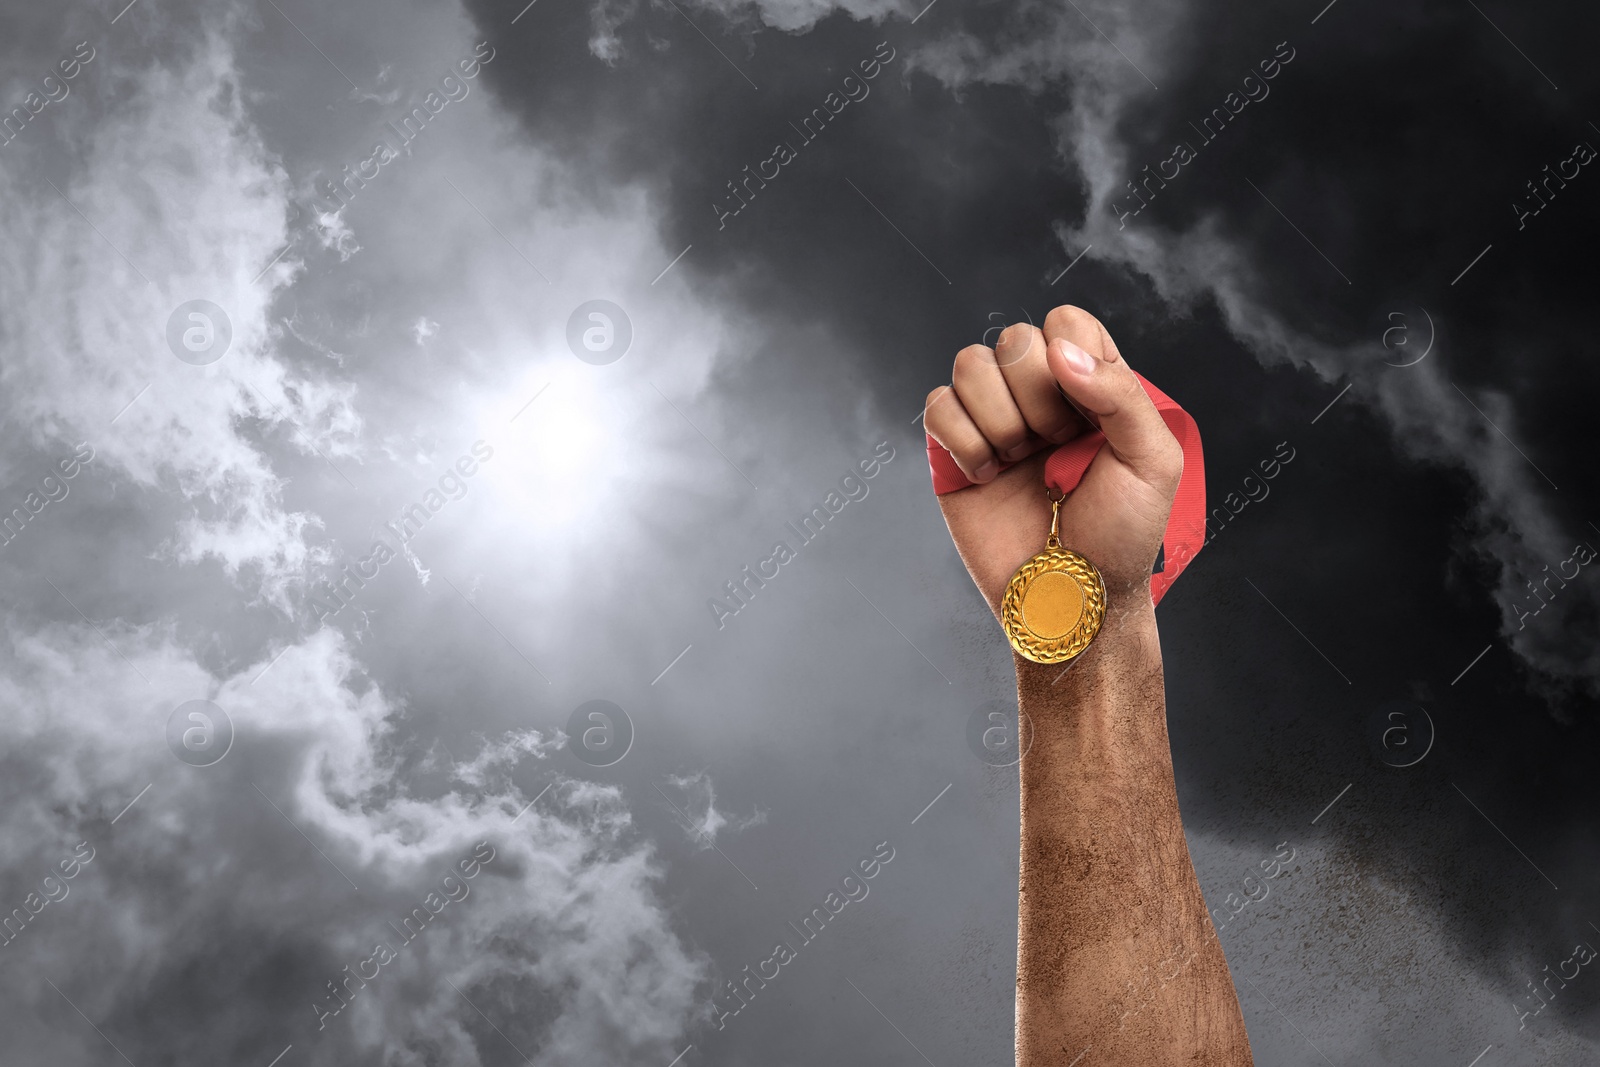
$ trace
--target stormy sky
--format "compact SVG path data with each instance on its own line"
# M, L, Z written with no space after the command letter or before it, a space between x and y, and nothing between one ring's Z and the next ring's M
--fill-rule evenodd
M992 709L1014 710L1009 652L951 548L930 489L918 415L959 348L1070 302L1100 315L1132 362L1200 423L1214 537L1159 609L1176 771L1189 840L1261 1064L1577 1065L1600 1056L1600 874L1592 766L1600 731L1592 297L1600 82L1588 55L1600 18L1573 5L1347 0L1287 4L632 0L311 5L301 0L0 5L0 571L6 592L0 653L0 1032L8 1062L341 1065L1007 1063L1012 1052L1017 768L971 740ZM820 535L797 529L831 494L838 503ZM772 960L746 1004L727 988Z

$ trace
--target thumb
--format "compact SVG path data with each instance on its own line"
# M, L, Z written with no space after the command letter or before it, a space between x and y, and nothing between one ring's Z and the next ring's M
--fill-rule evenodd
M1049 339L1046 353L1049 369L1067 397L1095 420L1117 456L1145 482L1167 489L1175 489L1183 468L1183 450L1132 370L1113 346L1095 346L1105 354L1096 355L1060 332ZM1046 322L1046 333L1050 334L1050 322Z

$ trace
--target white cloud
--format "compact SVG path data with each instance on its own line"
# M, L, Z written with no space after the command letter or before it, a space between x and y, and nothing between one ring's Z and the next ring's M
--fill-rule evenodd
M213 676L157 631L117 632L126 662L87 627L58 627L12 640L0 658L0 749L8 753L0 787L0 824L20 871L43 873L83 839L98 853L59 902L50 905L7 947L10 993L30 1004L56 995L31 976L40 967L94 1019L118 1018L117 1039L136 1059L167 1041L166 1026L144 1009L192 970L229 959L209 993L220 998L255 984L185 1052L205 1059L265 1030L282 1030L310 1063L354 1062L370 1054L396 1064L424 1064L432 1047L453 1063L480 1063L471 1035L483 1030L446 978L481 1003L509 998L498 1025L537 1042L542 1062L672 1057L707 964L682 945L657 894L660 870L615 787L564 779L518 818L528 799L509 780L518 764L548 759L553 742L530 730L488 739L474 758L452 766L446 786L421 793L404 785L403 706L364 680L347 647L327 630L288 651L262 675L266 659L227 677ZM231 752L212 768L185 766L166 749L163 730L173 706L189 697L210 697L228 714L237 732ZM480 840L496 851L468 892L408 943L392 930ZM313 1003L326 998L324 984L372 953L384 941L398 956L319 1032ZM231 959L225 948L242 937L274 947L271 965L257 951ZM291 1005L289 1018L274 1018L255 1003ZM151 788L115 825L109 820L148 784ZM545 1004L519 1020L516 1003ZM84 1050L100 1040L85 1030Z
M219 32L200 37L188 64L142 66L107 47L94 73L126 88L113 112L78 123L73 166L52 176L40 160L0 172L0 223L9 235L0 258L0 289L16 312L0 327L8 354L2 374L8 409L32 443L87 440L103 463L144 488L176 488L194 507L171 549L180 561L216 557L232 575L253 567L265 596L282 603L284 584L316 559L302 535L316 519L284 509L281 480L244 426L252 421L285 428L296 450L344 453L359 427L350 386L301 375L274 354L276 335L268 313L274 290L291 281L298 269L291 253L262 273L287 244L288 183L245 119L230 45ZM226 355L206 367L180 361L167 346L168 319L180 305L199 298L221 306L233 334Z

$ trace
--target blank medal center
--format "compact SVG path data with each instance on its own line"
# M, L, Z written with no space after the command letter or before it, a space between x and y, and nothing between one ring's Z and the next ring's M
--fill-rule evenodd
M1023 596L1022 615L1027 628L1040 637L1046 639L1058 639L1072 632L1078 623L1083 611L1083 593L1077 582L1067 574L1059 572L1046 572L1035 578L1028 586Z

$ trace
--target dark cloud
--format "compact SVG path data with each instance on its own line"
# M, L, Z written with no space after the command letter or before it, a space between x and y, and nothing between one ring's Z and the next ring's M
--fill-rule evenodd
M1592 15L1437 4L1368 5L1345 0L1328 10L1148 4L1086 13L1122 47L1123 57L1072 7L939 4L915 26L829 15L802 37L773 31L771 10L683 8L726 55L726 61L672 7L640 6L614 24L619 49L604 62L589 53L586 12L534 8L506 38L510 61L490 79L530 136L608 174L646 183L661 206L665 245L694 247L678 268L759 323L768 339L721 374L720 392L757 417L804 394L828 412L869 397L883 420L909 420L958 347L991 325L1077 302L1103 317L1130 358L1198 416L1215 504L1284 441L1298 458L1222 532L1164 610L1175 745L1191 833L1332 835L1340 860L1402 883L1442 917L1437 934L1507 997L1519 994L1527 958L1579 935L1597 883L1582 755L1594 742L1596 592L1586 567L1537 616L1519 618L1516 596L1588 541L1596 474L1585 458L1596 371L1584 357L1591 272L1581 258L1597 219L1586 166L1518 228L1526 185L1600 137L1584 117L1597 85L1582 52ZM722 228L712 205L879 40L895 45L896 62ZM1408 772L1375 761L1365 733L1371 712L1397 697L1423 702L1439 732L1428 760ZM1179 141L1195 152L1122 230L1109 198L1136 204L1125 184L1172 157ZM1553 1009L1575 1026L1594 1001L1576 996ZM1348 782L1343 818L1309 821ZM484 28L509 20L504 4L473 5ZM1230 111L1211 140L1194 130L1216 106ZM1061 280L1051 282L1089 242L1096 247Z

